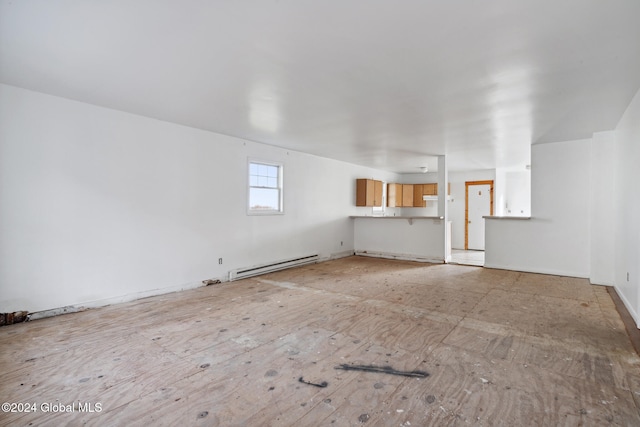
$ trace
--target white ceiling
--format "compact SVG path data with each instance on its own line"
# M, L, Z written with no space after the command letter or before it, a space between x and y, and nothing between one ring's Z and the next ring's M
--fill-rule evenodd
M12 85L207 130L396 172L419 172L419 166L437 167L432 155L447 154L451 171L527 165L531 144L590 137L593 132L613 129L640 84L640 0L418 0L341 0L177 1L142 0L62 1L0 0L0 82Z

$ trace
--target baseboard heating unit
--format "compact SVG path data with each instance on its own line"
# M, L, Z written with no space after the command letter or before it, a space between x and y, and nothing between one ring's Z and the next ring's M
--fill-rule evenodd
M232 281L254 276L285 269L304 265L318 262L319 258L319 254L315 254L302 257L294 258L256 266L229 271L229 281Z

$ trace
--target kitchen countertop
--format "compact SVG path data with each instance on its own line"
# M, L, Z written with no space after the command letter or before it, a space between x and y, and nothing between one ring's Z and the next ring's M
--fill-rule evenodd
M364 215L359 215L357 216L349 216L349 218L363 218L386 219L411 219L409 220L418 219L423 219L440 220L444 219L444 217L434 216L384 216L370 215L362 216Z

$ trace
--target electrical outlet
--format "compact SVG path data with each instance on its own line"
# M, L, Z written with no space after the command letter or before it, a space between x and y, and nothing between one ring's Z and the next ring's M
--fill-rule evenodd
M629 272L627 272L627 282L629 282Z
M340 245L343 246L343 241L342 242L341 240Z
M223 264L223 259L221 258L220 257L218 261L220 265Z

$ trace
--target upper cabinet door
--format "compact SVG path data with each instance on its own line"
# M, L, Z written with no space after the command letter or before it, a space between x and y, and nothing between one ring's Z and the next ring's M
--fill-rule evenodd
M369 182L371 180L363 179L356 179L356 206L372 206L373 200L372 191L368 191L369 187L373 185L372 182L370 185ZM372 196L369 198L369 194Z
M433 196L437 195L437 184L433 183L429 183L431 184L423 184L423 195Z
M382 187L382 182L380 181L374 180L376 181L373 181L374 186L373 193L373 206L380 207L382 206L382 192L383 194Z
M375 206L382 207L382 182L368 179L356 179L356 206L372 207Z
M426 203L423 199L423 195L424 187L426 185L420 184L414 184L413 187L413 207L426 207Z
M398 205L398 194L397 189L398 185L397 184L389 183L387 186L387 207L397 207Z
M414 192L413 194L414 189L412 184L402 184L402 205L405 207L412 207L414 198Z

